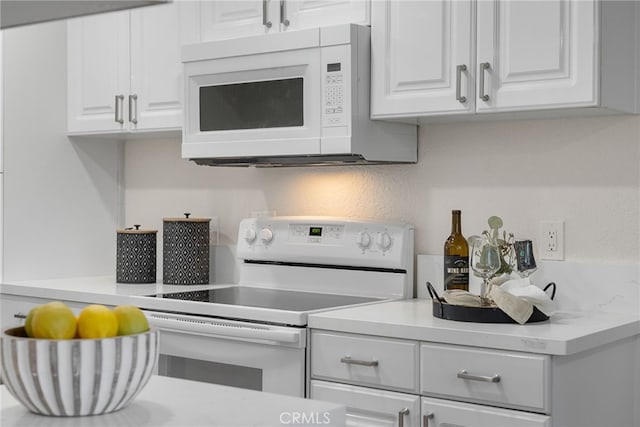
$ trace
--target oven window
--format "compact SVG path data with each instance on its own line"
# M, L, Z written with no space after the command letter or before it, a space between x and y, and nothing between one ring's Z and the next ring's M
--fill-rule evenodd
M262 381L263 373L261 369L221 363L198 360L161 354L158 361L158 374L164 376L236 387L260 391L264 390Z
M200 87L199 91L200 109L200 131L216 131L292 127L303 126L303 78L297 78Z

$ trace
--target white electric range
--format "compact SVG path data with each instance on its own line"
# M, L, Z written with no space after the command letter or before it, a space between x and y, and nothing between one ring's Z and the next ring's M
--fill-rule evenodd
M414 228L406 224L324 217L263 217L241 220L238 233L237 256L241 262L239 284L217 285L209 289L155 294L148 297L162 300L163 310L145 310L150 323L161 330L159 374L169 376L299 396L304 396L306 388L307 318L309 314L337 308L413 297Z

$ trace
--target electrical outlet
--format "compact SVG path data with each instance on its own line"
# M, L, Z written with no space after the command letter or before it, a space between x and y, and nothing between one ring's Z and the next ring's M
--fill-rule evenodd
M564 260L564 221L542 221L539 225L539 240L540 244L538 250L540 260Z

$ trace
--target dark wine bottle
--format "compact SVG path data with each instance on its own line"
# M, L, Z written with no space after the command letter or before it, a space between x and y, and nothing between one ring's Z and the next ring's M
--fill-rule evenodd
M468 291L469 287L469 251L468 244L461 231L461 210L452 210L452 217L451 235L446 240L444 246L444 290L460 289Z

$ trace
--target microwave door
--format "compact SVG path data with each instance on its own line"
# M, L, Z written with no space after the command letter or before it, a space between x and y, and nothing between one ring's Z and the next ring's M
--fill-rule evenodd
M186 136L183 151L183 157L221 157L320 154L320 99L319 56L317 50L302 50L227 58L184 64L187 75L187 103L189 110L185 126Z

